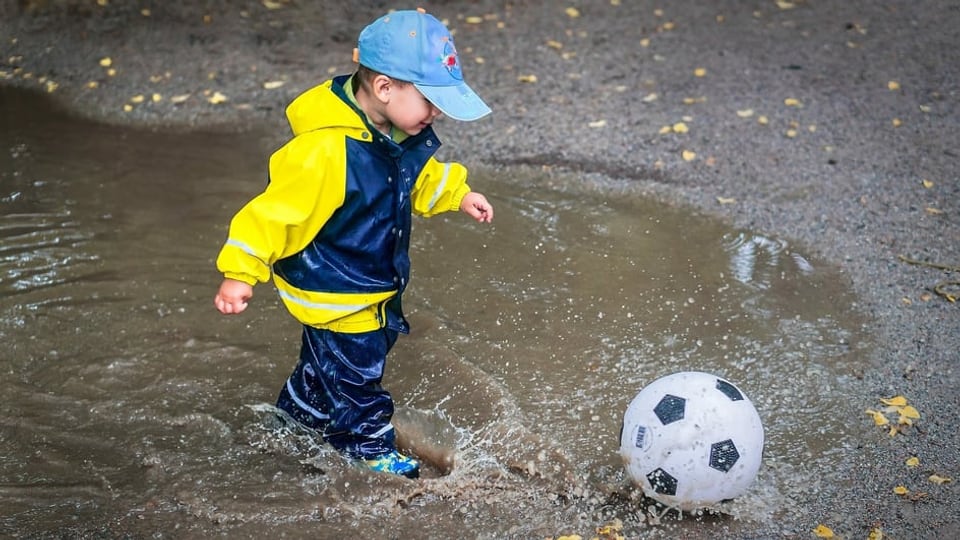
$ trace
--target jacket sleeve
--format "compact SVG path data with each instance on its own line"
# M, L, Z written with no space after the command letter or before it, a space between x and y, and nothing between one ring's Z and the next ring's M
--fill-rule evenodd
M459 163L442 163L431 157L422 171L411 193L412 207L413 211L419 215L427 217L450 211L457 211L465 195L470 192L470 186L466 183L467 175L467 169Z
M269 280L272 263L301 250L314 238L335 210L342 205L345 195L345 156L341 145L339 153L317 133L307 133L296 137L271 156L269 168L270 181L265 191L246 204L232 219L227 240L217 259L217 269L227 277L252 284Z

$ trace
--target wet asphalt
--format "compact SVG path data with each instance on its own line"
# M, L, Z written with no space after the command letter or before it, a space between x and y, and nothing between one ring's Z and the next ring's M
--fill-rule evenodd
M873 361L867 369L850 374L861 381L864 396L905 396L922 414L916 425L894 438L878 427L875 438L856 442L843 458L842 482L811 487L812 495L782 523L759 525L752 538L808 538L820 523L844 538L865 538L874 527L897 539L960 537L960 505L955 481L940 485L926 479L931 474L960 479L960 397L956 367L960 352L960 306L933 291L939 281L960 280L960 269L951 271L909 264L899 256L960 268L960 3L948 1L692 1L585 0L562 2L420 1L454 30L467 80L494 109L493 116L474 123L441 122L442 157L489 167L524 166L578 172L584 181L616 180L620 188L721 218L735 226L782 239L839 267L865 317ZM43 91L75 113L109 122L172 129L252 130L264 134L268 147L286 137L283 108L298 93L334 74L351 70L350 54L358 31L388 8L413 7L391 2L259 2L255 1L161 2L1 0L0 5L0 83ZM910 456L920 457L920 471L907 471L904 462ZM905 497L892 491L903 483L911 490ZM867 414L849 422L872 422ZM946 288L960 296L960 285Z

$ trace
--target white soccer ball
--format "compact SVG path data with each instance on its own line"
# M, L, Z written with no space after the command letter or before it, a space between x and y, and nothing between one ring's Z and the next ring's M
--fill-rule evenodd
M742 495L755 479L761 463L764 435L760 418L754 406L744 393L729 381L711 374L699 372L679 372L659 378L642 389L632 401L625 412L620 441L620 452L628 475L648 496L665 505L687 511L703 508Z

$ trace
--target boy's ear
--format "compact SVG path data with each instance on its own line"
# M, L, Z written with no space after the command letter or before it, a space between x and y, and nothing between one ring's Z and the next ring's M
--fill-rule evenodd
M371 86L374 94L380 102L386 103L389 101L391 92L395 85L390 77L380 74L375 76L372 82Z

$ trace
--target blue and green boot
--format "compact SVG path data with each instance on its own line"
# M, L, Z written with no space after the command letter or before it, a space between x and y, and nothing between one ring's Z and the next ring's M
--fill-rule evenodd
M396 451L392 451L374 458L358 460L360 465L374 471L388 473L414 479L419 478L420 465L418 461L402 454Z

